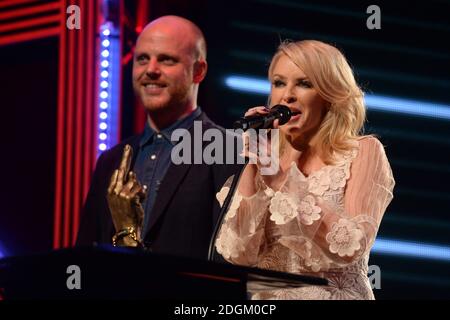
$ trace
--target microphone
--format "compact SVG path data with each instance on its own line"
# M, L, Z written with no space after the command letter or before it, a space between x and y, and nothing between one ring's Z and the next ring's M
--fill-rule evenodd
M288 122L293 115L301 114L298 112L292 112L288 107L284 105L279 104L274 106L270 109L269 113L265 115L256 115L252 116L244 117L236 121L233 125L234 129L242 129L245 131L251 128L254 129L265 129L272 128L273 122L277 119L279 119L279 125L282 125Z

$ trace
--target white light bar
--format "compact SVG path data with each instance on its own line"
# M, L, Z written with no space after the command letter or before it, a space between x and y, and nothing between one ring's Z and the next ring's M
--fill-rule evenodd
M378 238L375 243L372 249L372 252L381 254L385 255L389 255L409 257L423 259L429 259L450 262L450 247L448 246L417 242L407 241L395 239L388 239Z
M447 105L413 100L394 97L370 94L365 94L365 102L368 109L373 110L387 112L391 112L411 115L436 118L450 120L450 105ZM225 77L225 82L226 86L232 89L245 92L267 95L270 93L270 85L269 81L265 79L235 75Z

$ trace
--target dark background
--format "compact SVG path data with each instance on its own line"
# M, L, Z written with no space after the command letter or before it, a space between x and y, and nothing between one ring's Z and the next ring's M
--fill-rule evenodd
M366 92L442 104L450 108L450 52L448 46L450 35L449 13L450 1L434 0L417 2L405 1L278 1L274 0L184 1L151 1L149 12L151 19L167 14L181 15L195 22L204 31L208 46L209 73L200 88L199 105L218 123L227 127L249 107L265 103L265 96L230 90L224 84L224 77L235 73L265 79L269 62L281 39L318 39L334 44L343 51L353 67L359 83ZM58 39L47 39L25 44L0 47L0 126L2 134L1 170L4 174L1 191L0 232L0 246L9 254L21 254L51 249L52 232L56 128ZM380 237L450 246L450 200L449 185L450 177L450 120L368 110L366 132L376 133L386 148L396 182L393 200L386 213L379 232ZM440 261L372 254L370 264L381 266L381 290L374 290L378 299L398 298L450 298L449 259ZM123 67L122 137L133 135L133 96L131 84L131 63ZM366 7L376 3L381 9L381 30L369 30L366 26ZM132 22L135 18L136 5L134 1L126 1L126 14ZM127 38L131 42L134 36L129 32ZM125 44L124 52L131 48Z

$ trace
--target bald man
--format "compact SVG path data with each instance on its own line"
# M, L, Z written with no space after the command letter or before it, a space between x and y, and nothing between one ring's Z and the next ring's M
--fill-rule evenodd
M175 129L186 129L193 135L194 121L200 121L203 132L211 128L222 130L209 119L197 104L198 89L207 72L205 39L200 29L190 21L176 16L164 16L148 24L139 36L135 47L132 78L134 91L141 101L148 116L144 132L140 135L129 138L102 154L98 160L87 199L83 211L76 245L88 245L98 243L106 243L125 246L142 246L154 252L201 258L206 258L211 235L220 211L215 195L223 185L227 178L238 171L239 165L202 164L198 165L182 164L177 166L171 162L171 151L176 143L170 140Z
M136 94L141 100L147 112L149 124L155 130L165 128L177 120L190 114L197 109L197 95L200 82L204 79L207 70L205 41L202 33L198 27L188 20L173 16L168 16L157 19L146 26L138 38L135 49L133 68L133 87Z

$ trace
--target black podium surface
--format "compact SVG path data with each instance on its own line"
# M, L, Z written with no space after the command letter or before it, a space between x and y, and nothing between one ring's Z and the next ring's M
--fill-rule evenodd
M3 258L0 262L0 294L6 299L87 299L91 298L112 299L247 299L247 290L263 290L314 285L326 285L328 281L324 279L245 267L207 261L149 253L138 249L120 248L109 246L100 246L57 250L35 255Z

